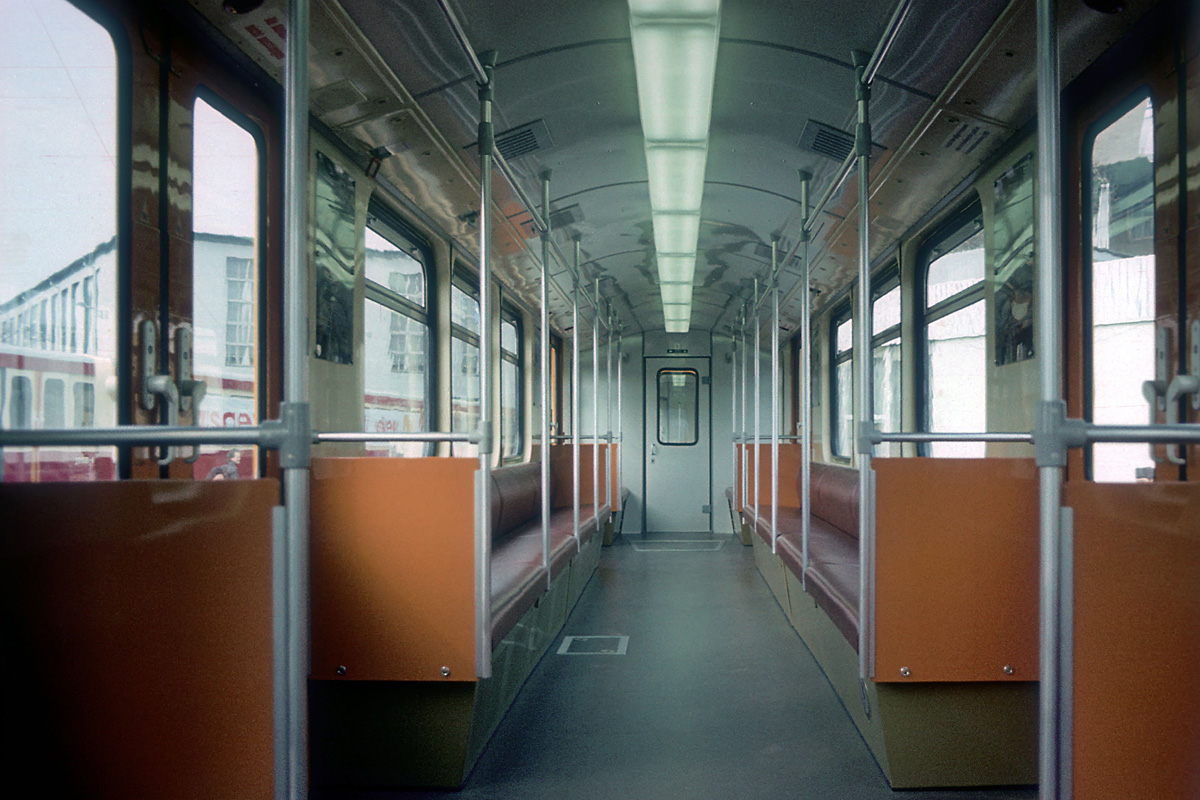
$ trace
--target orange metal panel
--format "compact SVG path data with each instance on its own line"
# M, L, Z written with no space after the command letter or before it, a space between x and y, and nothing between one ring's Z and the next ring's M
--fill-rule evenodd
M1074 789L1076 798L1194 798L1200 795L1200 686L1195 677L1200 658L1200 485L1173 483L1107 485L1079 482L1066 484L1065 502L1074 509L1075 568Z
M478 460L470 458L318 458L312 465L312 677L318 679L383 680L446 680L441 668L449 668L449 681L475 681L474 489Z
M172 481L14 485L0 486L0 506L6 511L0 541L0 692L5 746L0 760L8 787L34 785L38 794L122 798L272 797L272 675L271 508L280 500L278 483L265 480L213 482Z
M1031 459L1000 459L879 458L873 461L876 472L876 681L894 682L1037 680L1038 673L1039 546L1037 473Z
M779 505L783 507L800 508L797 478L800 471L800 464L802 449L800 444L779 444ZM759 491L761 497L760 501L763 508L770 508L772 500L772 477L771 448L768 444L761 447L759 455L761 472ZM750 474L750 491L753 492L754 472Z

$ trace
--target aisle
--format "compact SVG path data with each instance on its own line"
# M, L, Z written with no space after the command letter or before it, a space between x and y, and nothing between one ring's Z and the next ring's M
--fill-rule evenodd
M601 563L560 636L526 684L460 793L370 793L356 797L489 798L671 798L870 799L877 798L938 798L942 800L1034 798L1033 790L892 792L828 683L757 573L751 551L729 536L665 534L625 537L603 552ZM625 654L558 655L563 636L628 636ZM613 640L574 641L576 650L615 649Z

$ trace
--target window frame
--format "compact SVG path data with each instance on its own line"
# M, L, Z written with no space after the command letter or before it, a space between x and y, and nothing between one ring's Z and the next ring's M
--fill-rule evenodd
M485 369L486 358L480 347L480 336L454 321L453 316L453 298L454 288L458 289L475 303L479 314L481 331L487 321L483 319L479 291L478 278L472 270L458 261L452 265L449 296L449 326L451 363L450 367L453 371L453 340L457 339L474 348L479 352L479 370ZM450 405L449 414L451 432L461 433L471 431L459 431L454 428L454 380L451 374L448 394ZM452 443L451 448L451 456L473 457L478 453L473 453L463 456L459 452L459 448L465 446L459 443Z
M840 442L839 427L839 415L841 411L838 401L838 366L848 361L852 363L854 353L853 332L853 301L848 297L831 310L828 343L830 360L829 365L829 389L830 453L835 460L844 463L851 463L853 458L853 448L845 454L840 453L840 447L846 443ZM838 328L847 322L851 324L852 337L850 346L844 351L838 351ZM854 377L852 368L851 375L851 415L853 418L853 383Z
M914 364L917 430L927 432L931 423L931 405L932 395L927 366L930 355L930 343L928 332L930 324L981 301L986 303L987 277L986 271L987 245L985 233L985 275L977 283L931 306L928 302L928 282L930 266L944 253L937 252L941 246L974 219L979 219L979 228L947 249L947 253L980 231L986 231L982 209L982 200L977 194L923 238L916 259L918 280L915 286L918 301L915 305L917 339L916 360ZM917 445L918 456L928 457L932 454L929 443L921 443Z
M524 391L524 362L523 358L524 340L524 326L522 316L517 308L502 301L500 307L500 330L499 344L500 362L499 367L502 371L505 362L514 366L516 370L516 400L515 404L517 445L516 452L510 455L506 453L506 443L503 424L499 425L499 450L502 464L522 462L525 458ZM506 323L513 325L516 336L516 352L510 351L504 347L503 328ZM503 416L503 381L502 376L500 380L501 400L499 411Z
M366 302L373 302L388 310L424 326L426 335L424 382L425 422L424 431L434 430L437 424L437 337L436 314L431 311L431 300L437 296L434 284L436 269L432 245L386 203L377 192L370 196L364 230L364 310ZM423 306L368 277L365 265L365 233L367 229L407 254L421 265L423 276ZM433 456L436 444L427 441L422 448L422 456Z
M876 349L895 341L900 348L901 358L901 367L899 392L901 400L901 418L897 422L897 432L903 429L903 407L904 393L903 370L903 303L905 290L903 285L899 261L893 260L873 277L871 305L873 325L876 318L875 308L878 301L894 290L900 290L900 319L893 325L876 333L872 332L871 343L871 364L874 371ZM899 443L882 443L874 447L874 455L885 455L884 449L893 449L899 455ZM879 382L872 379L872 393L879 389ZM877 396L872 398L873 410L877 410L879 405Z

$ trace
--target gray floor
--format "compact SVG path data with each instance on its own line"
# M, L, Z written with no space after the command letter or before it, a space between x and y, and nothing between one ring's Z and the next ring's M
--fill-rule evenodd
M345 796L375 800L390 797L437 798L716 798L911 798L1023 800L1037 796L1033 789L893 792L824 676L757 573L751 551L729 536L665 534L624 537L603 553L600 566L566 625L562 635L628 635L626 655L558 655L556 642L526 684L460 793L363 793Z

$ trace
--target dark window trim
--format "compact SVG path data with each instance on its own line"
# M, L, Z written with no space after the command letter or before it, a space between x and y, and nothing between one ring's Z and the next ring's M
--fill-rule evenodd
M839 353L837 341L838 327L849 320L853 326L853 305L849 297L831 311L828 346L830 356L828 389L829 393L830 451L835 460L845 463L852 462L852 454L840 454L839 417L837 369L839 365L853 359L853 339L850 348Z
M698 370L693 368L667 367L659 369L656 373L656 420L655 439L658 444L670 447L686 447L698 445L699 440L699 392L700 378ZM664 373L683 373L692 375L694 395L693 408L694 421L693 428L693 439L689 442L664 442L661 438L661 377Z
M916 404L917 430L928 431L930 415L931 389L929 385L927 368L929 353L928 324L986 298L986 277L977 284L937 304L932 308L928 306L928 271L936 257L935 251L957 231L974 218L979 217L982 225L982 200L976 192L973 197L949 216L923 239L916 257L918 279L915 283L918 301L915 305L915 328L917 332L916 362L914 366ZM929 456L929 444L918 444L918 456ZM966 240L967 236L954 245Z
M1082 235L1080 267L1081 271L1082 365L1082 413L1084 421L1093 422L1094 408L1093 400L1094 388L1093 317L1092 290L1093 273L1091 211L1091 162L1095 141L1099 134L1142 102L1149 100L1156 120L1159 109L1150 86L1144 84L1113 103L1107 111L1092 122L1084 132L1080 153L1081 231ZM1090 443L1083 449L1084 480L1094 480L1094 445ZM1154 194L1157 198L1157 177Z

